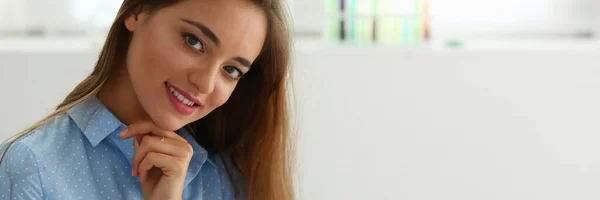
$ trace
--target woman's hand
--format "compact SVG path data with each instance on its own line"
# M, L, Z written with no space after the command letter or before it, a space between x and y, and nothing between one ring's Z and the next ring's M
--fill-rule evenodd
M121 133L121 138L126 139L135 137L134 142L135 155L132 160L132 176L139 176L143 195L146 200L181 200L188 166L193 154L193 150L190 144L183 138L174 132L162 130L152 123L146 122L142 123L136 123L131 125Z

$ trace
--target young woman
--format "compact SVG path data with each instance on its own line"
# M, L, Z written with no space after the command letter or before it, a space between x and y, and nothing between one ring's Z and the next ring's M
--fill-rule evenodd
M280 200L293 199L291 171L291 148L286 90L290 44L283 3L278 0L125 0L121 6L93 72L72 91L53 113L3 146L0 168L0 199L161 199L235 199Z

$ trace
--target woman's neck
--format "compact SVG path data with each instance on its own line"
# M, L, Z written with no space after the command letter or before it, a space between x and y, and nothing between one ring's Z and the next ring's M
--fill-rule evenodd
M108 108L116 118L126 125L150 119L141 106L133 89L126 67L121 67L115 74L111 76L107 82L100 91L97 96L100 101Z

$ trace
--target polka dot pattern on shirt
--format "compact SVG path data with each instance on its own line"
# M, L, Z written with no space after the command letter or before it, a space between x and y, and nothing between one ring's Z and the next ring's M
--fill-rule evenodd
M52 200L75 199L95 200L108 199L142 200L143 196L140 191L139 178L131 176L131 162L134 152L132 140L122 140L117 134L126 127L96 98L94 97L82 103L62 115L15 142L8 150L4 161L0 166L0 199L13 199L17 200L44 199ZM223 163L216 157L208 158L207 153L183 128L177 132L189 141L195 152L186 177L186 184L182 194L185 199L199 199L210 200L233 199L231 194L233 190L229 178L223 175ZM6 150L7 144L3 144L0 149Z

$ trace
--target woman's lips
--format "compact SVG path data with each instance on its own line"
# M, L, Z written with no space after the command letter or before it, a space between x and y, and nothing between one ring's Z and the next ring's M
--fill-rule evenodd
M199 104L198 104L194 101L190 100L184 92L174 87L167 83L165 83L167 95L172 104L178 112L185 115L189 115L193 113L199 108Z

